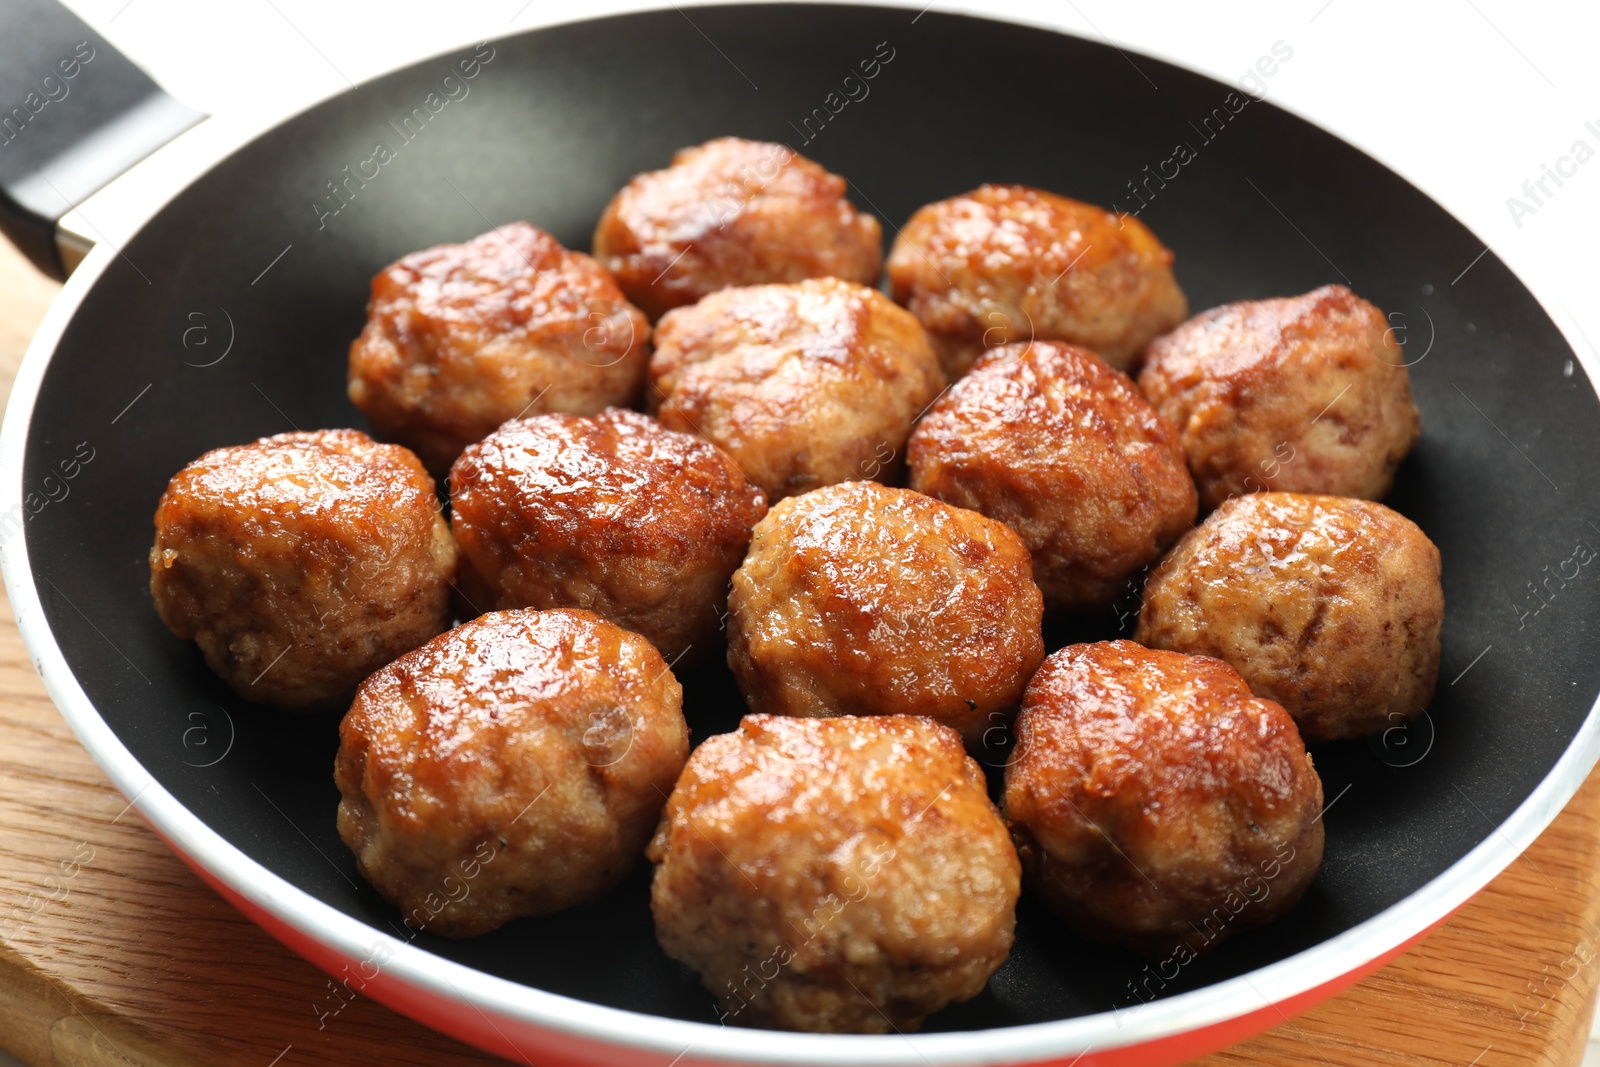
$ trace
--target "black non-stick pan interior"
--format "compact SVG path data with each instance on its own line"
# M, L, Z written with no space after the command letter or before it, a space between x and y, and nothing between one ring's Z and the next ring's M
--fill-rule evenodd
M169 476L206 449L292 429L365 425L344 397L346 348L361 326L370 276L403 253L524 218L582 249L606 200L635 172L664 166L674 149L726 134L781 141L851 180L850 196L894 231L917 206L991 181L1027 183L1138 214L1176 254L1176 272L1195 309L1342 282L1386 310L1405 343L1424 433L1387 502L1417 522L1441 547L1447 608L1440 689L1427 723L1387 739L1314 749L1326 790L1327 859L1307 898L1281 922L1228 943L1158 991L1165 996L1278 960L1342 932L1414 892L1490 835L1553 767L1600 691L1600 585L1595 393L1567 345L1531 295L1480 241L1420 192L1355 149L1243 90L1095 42L1019 26L911 10L796 5L675 9L547 29L498 42L470 81L444 56L352 90L299 116L232 157L173 201L111 264L68 327L38 396L26 448L27 543L49 624L84 689L117 735L165 788L262 866L375 929L400 932L399 916L362 882L334 828L336 716L297 718L240 703L155 616L147 589L152 510ZM460 943L418 936L428 950L531 986L645 1012L714 1022L712 999L654 944L644 868L604 901ZM1080 942L1025 900L1014 953L982 997L932 1018L929 1029L993 1027L1105 1011L1151 995L1136 957ZM685 674L685 710L697 740L733 727L743 707L726 669L714 664ZM1052 642L1127 634L1127 603L1052 631Z

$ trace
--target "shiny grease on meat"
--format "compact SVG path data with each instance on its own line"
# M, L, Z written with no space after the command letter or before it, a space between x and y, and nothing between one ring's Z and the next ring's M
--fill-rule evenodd
M490 613L450 631L370 676L341 724L335 776L341 795L337 825L363 876L404 913L407 924L446 937L473 937L521 916L546 914L594 899L615 886L636 865L689 751L680 684L656 650L643 638L587 612L520 610Z
M909 714L928 716L959 731L971 744L993 728L1005 728L1031 674L1043 658L1042 597L1033 581L1027 549L1011 529L976 512L949 506L913 491L853 481L782 501L757 525L749 555L734 576L729 603L729 663L752 710L794 716Z
M208 452L173 476L155 512L156 539L149 555L152 595L161 618L178 637L197 642L208 665L244 699L302 711L343 707L363 677L446 629L458 551L440 511L433 481L413 453L350 429L290 433Z
M1322 785L1294 723L1281 706L1255 696L1232 668L1218 660L1144 648L1131 641L1071 645L1051 655L1030 683L1018 721L1017 748L1006 770L1004 812L1017 842L1029 887L1081 936L1116 943L1155 958L1173 952L1181 962L1244 930L1264 925L1293 907L1316 875L1323 852Z
M699 436L668 430L646 415L614 408L592 417L550 414L510 422L462 454L451 473L452 528L463 555L463 591L479 609L576 607L590 610L648 638L670 662L693 663L719 648L729 580L744 556L754 524L766 513L765 497L727 456Z
M679 151L668 168L635 176L609 203L596 226L593 242L596 258L613 273L630 299L654 319L675 307L690 305L719 289L830 276L870 286L876 284L882 260L882 230L875 217L858 211L845 196L847 182L781 144L725 137Z
M648 856L656 866L651 897L659 941L668 954L694 968L723 1007L722 1022L820 1032L877 1033L914 1030L933 1011L977 995L1010 952L1019 886L1019 863L978 768L955 733L926 719L901 716L807 720L750 714L735 732L709 738L692 756L669 801Z
M349 349L349 399L371 422L377 435L413 447L432 471L442 476L462 449L486 436L508 418L550 412L594 414L609 406L633 404L640 396L648 357L649 322L623 296L612 277L588 256L563 248L551 235L525 222L504 224L466 243L442 245L405 256L374 277L366 327Z
M1089 350L1057 342L1035 341L994 348L932 405L913 431L908 448L911 487L951 504L981 512L1014 528L1033 555L1034 577L1050 607L1080 609L1112 603L1140 569L1154 562L1195 520L1198 499L1174 430L1141 396L1130 380Z

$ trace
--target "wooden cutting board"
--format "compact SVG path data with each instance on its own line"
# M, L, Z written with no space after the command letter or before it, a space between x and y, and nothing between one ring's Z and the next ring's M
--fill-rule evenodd
M199 881L140 820L80 747L46 696L5 605L0 607L0 1046L34 1067L199 1067L288 1067L317 1064L469 1065L497 1062L360 997L347 1003L333 996L331 981L245 920ZM1594 1006L1600 935L1600 779L1598 774L1528 852L1430 938L1351 990L1254 1040L1200 1061L1206 1067L1304 1067L1421 1064L1454 1067L1570 1066L1580 1063ZM56 288L0 242L0 388L7 392L24 348Z

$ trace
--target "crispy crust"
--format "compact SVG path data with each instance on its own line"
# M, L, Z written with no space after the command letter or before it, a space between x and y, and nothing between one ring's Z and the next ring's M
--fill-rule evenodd
M1032 553L1035 579L1051 607L1087 608L1114 601L1129 577L1154 560L1193 524L1197 511L1196 493L1172 426L1152 409L1126 377L1085 348L1042 341L995 348L933 405L914 430L907 448L911 487L949 503L978 511L1012 526Z
M954 732L924 719L890 717L799 720L751 714L735 733L713 736L696 750L672 794L648 856L658 865L651 894L659 941L669 954L695 968L724 1007L726 1022L812 1031L877 1033L913 1030L933 1011L977 995L1011 949L1019 884L1019 863L979 771Z
M1004 808L1021 855L1029 886L1080 934L1154 956L1187 950L1190 958L1242 930L1266 924L1293 906L1316 875L1323 851L1322 786L1293 721L1278 704L1256 698L1231 666L1214 659L1150 650L1125 640L1069 646L1051 655L1030 684L1018 722L1017 751L1006 773Z
M412 452L398 446L376 443L358 430L328 430L285 434L206 453L172 478L155 513L156 538L150 553L151 589L160 617L177 636L197 642L208 663L243 699L309 711L343 706L364 676L448 626L449 589L458 556L440 509L432 480Z
M648 638L669 661L690 663L719 647L728 582L743 558L753 526L766 512L765 496L743 476L735 463L702 438L668 430L646 415L614 408L595 416L547 415L509 422L461 455L451 473L452 526L464 558L466 596L481 609L585 607Z
M372 675L363 685L341 725L335 776L341 795L337 825L363 876L404 913L408 924L446 937L473 937L520 916L549 913L595 898L619 882L638 861L689 751L679 683L649 642L586 611L495 612L451 630Z
M1058 340L1091 348L1118 369L1126 369L1147 342L1185 319L1188 304L1171 271L1173 256L1138 219L1030 187L989 184L972 192L922 207L907 222L892 249L886 265L895 300L909 308L926 327L952 381L964 375L985 348L1033 339Z
M855 481L785 500L757 526L749 555L734 576L729 605L729 663L752 710L794 716L909 714L929 716L976 742L988 728L1005 725L1044 652L1041 631L1042 597L1032 580L1028 552L1010 528L973 511L951 507L918 493Z
M722 288L832 276L869 285L877 284L882 260L882 230L876 218L858 211L845 197L846 181L780 144L725 137L676 152L670 168L638 175L608 203L592 238L596 257L613 273L631 300L655 319L674 307L689 305Z
M503 225L464 244L443 245L408 255L380 272L373 280L366 327L350 348L348 389L351 402L369 418L377 434L410 445L441 477L464 447L483 438L510 417L548 412L595 413L610 405L628 405L638 400L648 359L648 324L642 313L626 301L610 275L586 255L566 250L551 235L522 221Z
M664 317L656 328L650 400L667 427L703 435L729 454L772 501L850 479L891 480L898 474L913 421L944 387L944 378L924 332L915 319L875 290L833 278L724 290Z

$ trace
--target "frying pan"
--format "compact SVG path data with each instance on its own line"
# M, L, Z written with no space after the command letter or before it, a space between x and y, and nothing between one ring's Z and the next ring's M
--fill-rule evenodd
M1281 109L1184 69L1063 34L970 17L865 6L761 5L646 12L537 30L422 62L333 97L242 147L178 194L121 248L95 247L72 276L28 351L0 435L0 552L19 626L52 695L80 739L157 832L219 892L288 945L366 994L439 1029L512 1059L545 1064L1164 1064L1200 1054L1279 1022L1379 966L1448 916L1529 844L1574 792L1600 753L1594 698L1600 690L1600 476L1594 463L1600 404L1574 353L1532 293L1490 252L1452 286L1483 244L1438 205L1363 153ZM369 277L402 253L525 218L582 249L607 198L635 172L662 166L674 149L725 134L780 140L849 178L855 202L896 227L919 205L991 181L1027 183L1132 210L1130 190L1184 141L1195 153L1139 212L1176 254L1176 271L1195 309L1342 282L1408 323L1406 350L1425 433L1387 499L1440 545L1447 609L1440 690L1426 720L1370 740L1314 749L1326 791L1327 860L1307 897L1289 916L1178 969L1078 941L1025 899L1014 953L980 998L935 1015L920 1035L801 1036L718 1026L711 998L653 942L644 868L603 901L459 943L412 934L358 875L334 828L336 716L293 717L242 704L156 619L147 591L152 509L170 474L206 449L291 429L364 424L344 398L345 347L361 327ZM684 674L685 706L696 740L734 726L742 707L726 669L714 663ZM10 228L43 264L56 267L48 214L9 198ZM194 118L149 101L154 85L108 95L102 125L136 100L163 138ZM1054 628L1049 642L1118 635L1129 623L1128 604ZM233 329L225 356L181 344L195 310ZM827 94L875 54L883 62L867 96L835 111ZM85 102L97 67L80 71Z

